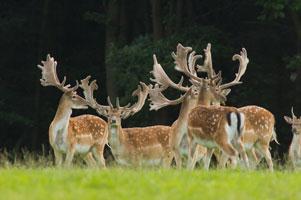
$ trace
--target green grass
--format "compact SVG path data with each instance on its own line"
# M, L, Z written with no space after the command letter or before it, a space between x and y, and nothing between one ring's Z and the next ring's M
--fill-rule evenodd
M0 199L137 199L141 200L154 199L261 199L301 199L301 173L297 172L277 171L273 173L263 170L258 171L220 170L213 170L208 172L201 170L192 171L171 169L170 170L156 169L130 169L110 168L105 170L87 169L78 168L70 169L43 168L20 168L10 167L0 169Z

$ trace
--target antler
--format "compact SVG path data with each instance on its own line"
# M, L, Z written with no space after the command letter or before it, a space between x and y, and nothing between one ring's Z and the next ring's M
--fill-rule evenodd
M297 119L297 118L294 113L293 108L292 106L291 108L291 112L293 119L293 120Z
M125 106L121 107L119 103L119 99L117 96L116 101L116 109L120 110L121 112L121 118L125 119L126 118L136 113L141 110L144 104L148 94L151 86L149 85L148 87L145 83L141 82L140 81L140 85L138 85L138 87L132 94L132 96L138 96L138 101L134 104L131 107L129 103ZM110 97L108 97L108 103L110 107L110 109L112 109L114 108L112 103L111 102Z
M211 43L208 43L206 49L204 49L205 58L204 61L203 65L197 65L197 71L200 72L207 72L208 78L212 80L222 81L221 80L221 73L220 71L217 75L213 68L212 60L211 49Z
M51 54L48 54L46 58L46 61L41 61L42 65L37 65L42 71L42 78L40 79L42 87L43 86L54 86L56 87L65 93L65 92L76 91L79 86L78 81L76 81L76 86L75 86L71 88L70 84L66 85L65 84L66 80L66 76L65 75L62 82L60 82L57 76L57 70L56 72L57 63L54 59L54 58L49 55Z
M151 101L150 106L150 110L158 110L162 108L163 107L170 105L176 105L182 102L188 93L188 92L183 95L181 95L181 97L175 100L170 100L163 95L161 91L163 91L157 83L154 87L155 88L150 89L149 94L149 100Z
M247 52L245 48L242 48L242 52L241 50L240 55L236 54L232 57L232 61L239 60L239 69L237 74L236 72L236 76L234 80L233 81L219 86L219 88L223 90L224 89L231 87L231 86L240 84L243 82L240 82L241 77L243 76L246 70L249 60L247 56Z
M95 108L97 103L93 95L94 91L98 89L98 84L97 86L96 80L93 80L89 85L89 81L91 77L92 76L87 76L86 78L81 80L81 84L78 86L83 89L84 96L86 100L92 108Z
M132 94L132 96L136 96L138 97L138 101L130 107L129 108L131 111L131 115L132 115L141 110L149 93L149 91L151 87L151 85L146 86L148 85L144 84L146 83L140 82L140 86L139 84L138 87Z
M154 63L153 67L153 71L150 72L154 75L154 79L151 78L150 80L157 83L158 84L162 85L163 90L169 87L169 86L176 89L181 91L186 92L189 90L189 87L182 86L183 82L183 77L181 77L181 79L178 84L174 83L167 75L160 64L158 62L155 53L153 56Z
M176 63L175 69L183 73L187 76L193 80L200 82L202 81L202 78L200 78L197 76L194 67L195 69L195 64L196 60L202 57L201 55L195 55L195 54L194 50L192 53L190 53L187 66L187 56L189 52L191 52L192 48L190 47L185 47L183 46L179 43L177 46L177 51L176 53L172 52L172 54L171 54L174 60L175 65Z
M78 86L83 89L84 96L87 103L90 107L96 110L99 114L103 116L107 116L108 112L108 110L111 108L108 106L100 105L96 100L94 97L94 90L95 92L98 88L98 86L96 80L94 80L90 83L89 83L91 76L87 76L86 78L81 80L81 84Z

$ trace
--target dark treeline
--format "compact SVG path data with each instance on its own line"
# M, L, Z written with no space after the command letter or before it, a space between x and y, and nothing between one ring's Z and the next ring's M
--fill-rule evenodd
M36 66L49 52L58 62L58 72L60 77L67 76L67 82L72 84L90 74L97 80L100 87L96 95L99 102L106 103L106 96L110 95L113 99L119 95L122 105L132 101L131 93L140 81L149 82L152 65L152 54L156 53L161 63L173 80L178 81L181 75L173 69L171 53L179 42L186 46L190 46L199 53L211 41L214 66L218 70L222 70L225 82L233 79L238 64L231 61L232 54L239 52L243 46L247 49L250 62L242 84L233 88L226 104L238 106L254 104L267 108L276 116L276 130L281 146L272 145L275 154L283 155L287 150L292 137L289 125L284 122L283 115L289 115L292 104L296 113L301 115L301 67L301 3L297 0L284 0L272 1L258 0L254 1L222 0L98 0L75 1L67 0L10 0L0 2L0 37L1 53L0 64L1 70L0 83L0 118L1 122L0 147L11 149L26 148L39 151L43 144L48 149L48 128L56 110L61 92L51 87L43 88L39 83L40 71ZM124 127L157 124L170 124L177 117L178 107L166 108L158 112L148 111L148 105L145 105L142 111L123 123ZM97 114L92 110L74 112L74 116L85 112ZM170 97L175 97L181 95L171 90Z

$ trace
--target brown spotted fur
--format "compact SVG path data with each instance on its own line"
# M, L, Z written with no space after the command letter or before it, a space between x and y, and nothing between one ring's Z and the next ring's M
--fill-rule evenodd
M86 108L87 104L80 98L71 98L69 93L65 93L62 97L59 103L58 109L54 118L49 128L49 140L52 147L54 151L55 157L55 161L57 165L61 165L63 161L63 154L66 154L65 164L68 166L70 165L73 159L74 154L80 153L76 151L76 145L88 146L90 150L84 154L84 158L87 163L92 166L96 164L93 156L95 157L99 165L105 167L105 162L103 156L103 152L104 146L107 142L107 138L108 134L107 129L107 123L99 117L91 115L83 115L71 118L72 110L74 108L81 109ZM64 123L68 123L67 136L65 140L63 140L62 133L56 129L57 125L62 123L62 119ZM64 145L67 150L62 150L59 146ZM64 124L59 126L65 126ZM93 155L91 153L93 151Z
M114 146L114 144L112 141L110 144L114 156L117 161L122 164L129 165L139 166L143 165L145 160L147 166L147 162L151 162L153 160L160 160L165 167L169 167L172 157L171 152L171 148L169 142L171 130L170 126L164 126L158 125L154 126L139 128L124 128L118 127L119 142L118 146ZM109 142L113 140L110 132L109 137ZM127 163L122 163L122 161L125 162Z
M256 106L246 106L238 109L241 112L245 114L245 127L242 136L242 141L244 145L247 150L252 150L253 146L262 155L264 156L268 164L270 170L273 170L273 165L271 155L269 149L269 144L274 138L277 142L274 130L275 120L274 115L270 112L262 107ZM257 158L255 157L255 161L258 162Z
M197 158L197 152L195 155L196 149L196 145L199 143L198 140L206 141L211 143L215 143L227 156L229 156L235 167L237 152L235 148L234 148L232 144L228 142L228 136L224 128L227 123L227 114L233 112L238 113L238 109L234 107L216 106L198 106L191 111L189 115L188 122L188 132L189 150L190 148L189 157L189 162L188 167L193 168ZM238 150L242 153L245 151L241 145L240 139L237 135L234 142L239 146ZM210 155L209 160L211 156L215 147L210 145L207 146L203 144L205 146L209 148ZM199 149L198 151L207 152L204 148ZM246 156L244 156L246 163L248 162ZM221 164L222 166L225 164Z

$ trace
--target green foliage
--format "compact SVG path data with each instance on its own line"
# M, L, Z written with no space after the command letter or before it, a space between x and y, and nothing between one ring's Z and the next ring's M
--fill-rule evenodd
M260 20L273 20L282 18L286 17L286 9L289 9L295 11L300 11L301 9L301 1L297 0L257 0L256 3L263 8L263 9L260 16L259 17Z
M107 15L96 12L92 11L86 11L88 12L84 13L83 17L84 19L89 21L93 21L99 24L106 24L107 18L106 20L106 16Z
M286 67L289 69L296 69L301 67L301 55L299 54L297 54L291 57L285 57L284 59L285 63L287 63Z

